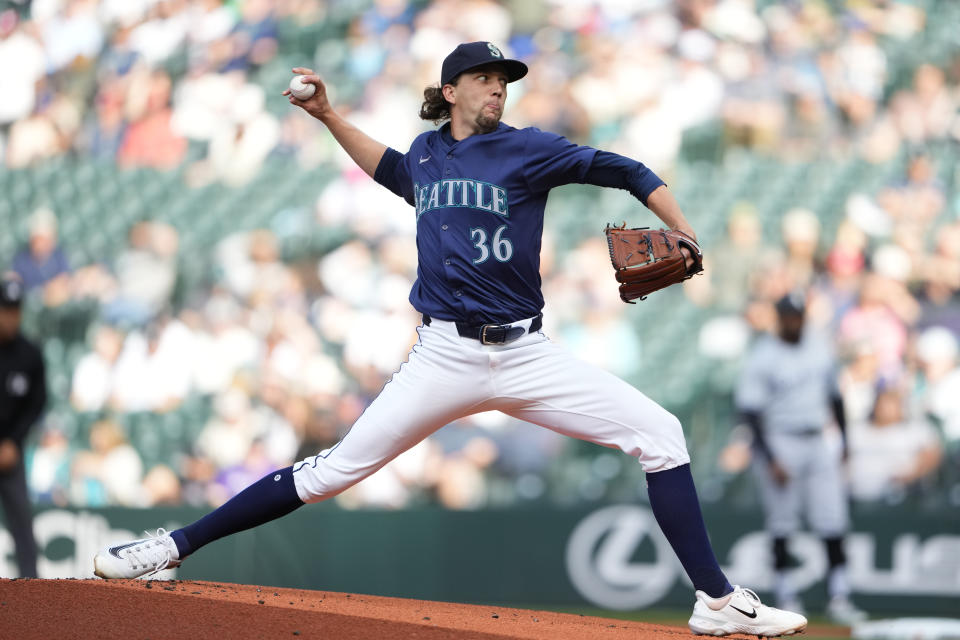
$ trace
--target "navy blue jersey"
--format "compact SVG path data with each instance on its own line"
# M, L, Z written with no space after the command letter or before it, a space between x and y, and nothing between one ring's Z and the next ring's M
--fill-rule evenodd
M457 141L449 134L449 124L418 136L404 156L389 149L377 170L375 179L415 207L417 216L418 276L410 295L410 302L418 311L440 319L472 323L509 322L538 315L543 306L539 266L544 210L550 188L565 184L583 182L597 149L575 145L564 137L534 128L519 130L501 123L495 131Z

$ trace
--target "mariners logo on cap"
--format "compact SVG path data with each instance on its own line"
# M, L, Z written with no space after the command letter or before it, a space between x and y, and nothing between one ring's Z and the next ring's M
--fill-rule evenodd
M493 43L487 42L487 46L492 56L497 58L501 58L504 56L499 49Z

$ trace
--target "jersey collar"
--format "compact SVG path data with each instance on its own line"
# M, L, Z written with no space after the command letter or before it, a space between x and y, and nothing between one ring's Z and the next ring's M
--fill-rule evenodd
M443 124L438 130L439 135L441 139L446 145L451 146L463 142L455 139L450 131L450 122L448 121ZM500 121L496 130L489 133L498 133L506 130L510 128L508 124L507 126L503 121ZM466 139L469 139L477 136L470 136L471 137ZM489 135L487 134L478 134L481 135Z

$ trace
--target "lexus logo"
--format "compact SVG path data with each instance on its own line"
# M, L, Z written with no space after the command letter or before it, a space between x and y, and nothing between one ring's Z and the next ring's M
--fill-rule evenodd
M606 608L624 610L639 608L653 603L662 598L672 587L678 575L677 561L672 550L649 509L629 505L607 507L592 513L578 524L571 535L566 547L566 564L571 581L578 592L591 603ZM639 551L646 551L640 556L648 556L652 544L653 559L636 560Z

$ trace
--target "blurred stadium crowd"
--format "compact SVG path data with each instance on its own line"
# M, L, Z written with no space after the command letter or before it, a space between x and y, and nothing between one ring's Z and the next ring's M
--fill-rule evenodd
M81 506L178 504L217 505L266 472L334 444L391 375L416 339L417 316L406 299L417 269L413 218L407 206L364 176L319 125L279 97L292 66L311 65L329 80L335 104L369 134L401 150L427 125L416 119L422 88L436 81L442 57L461 41L492 40L530 64L529 78L510 88L506 123L538 127L642 160L670 183L705 245L707 274L633 308L619 302L599 228L613 219L652 224L629 195L565 187L550 198L542 268L547 332L585 358L625 377L686 419L695 465L720 488L748 465L750 447L725 406L750 335L774 327L773 301L795 287L810 289L812 325L835 336L850 422L850 479L855 499L880 503L929 496L960 505L960 175L956 163L960 141L960 5L947 1L561 0L234 0L33 0L0 9L0 152L3 162L0 217L9 230L0 242L0 266L17 271L31 291L26 330L44 343L54 403L29 455L30 484L40 502ZM561 503L643 495L639 471L614 455L496 415L483 414L449 426L337 500L347 506L441 505L461 509L545 499Z

